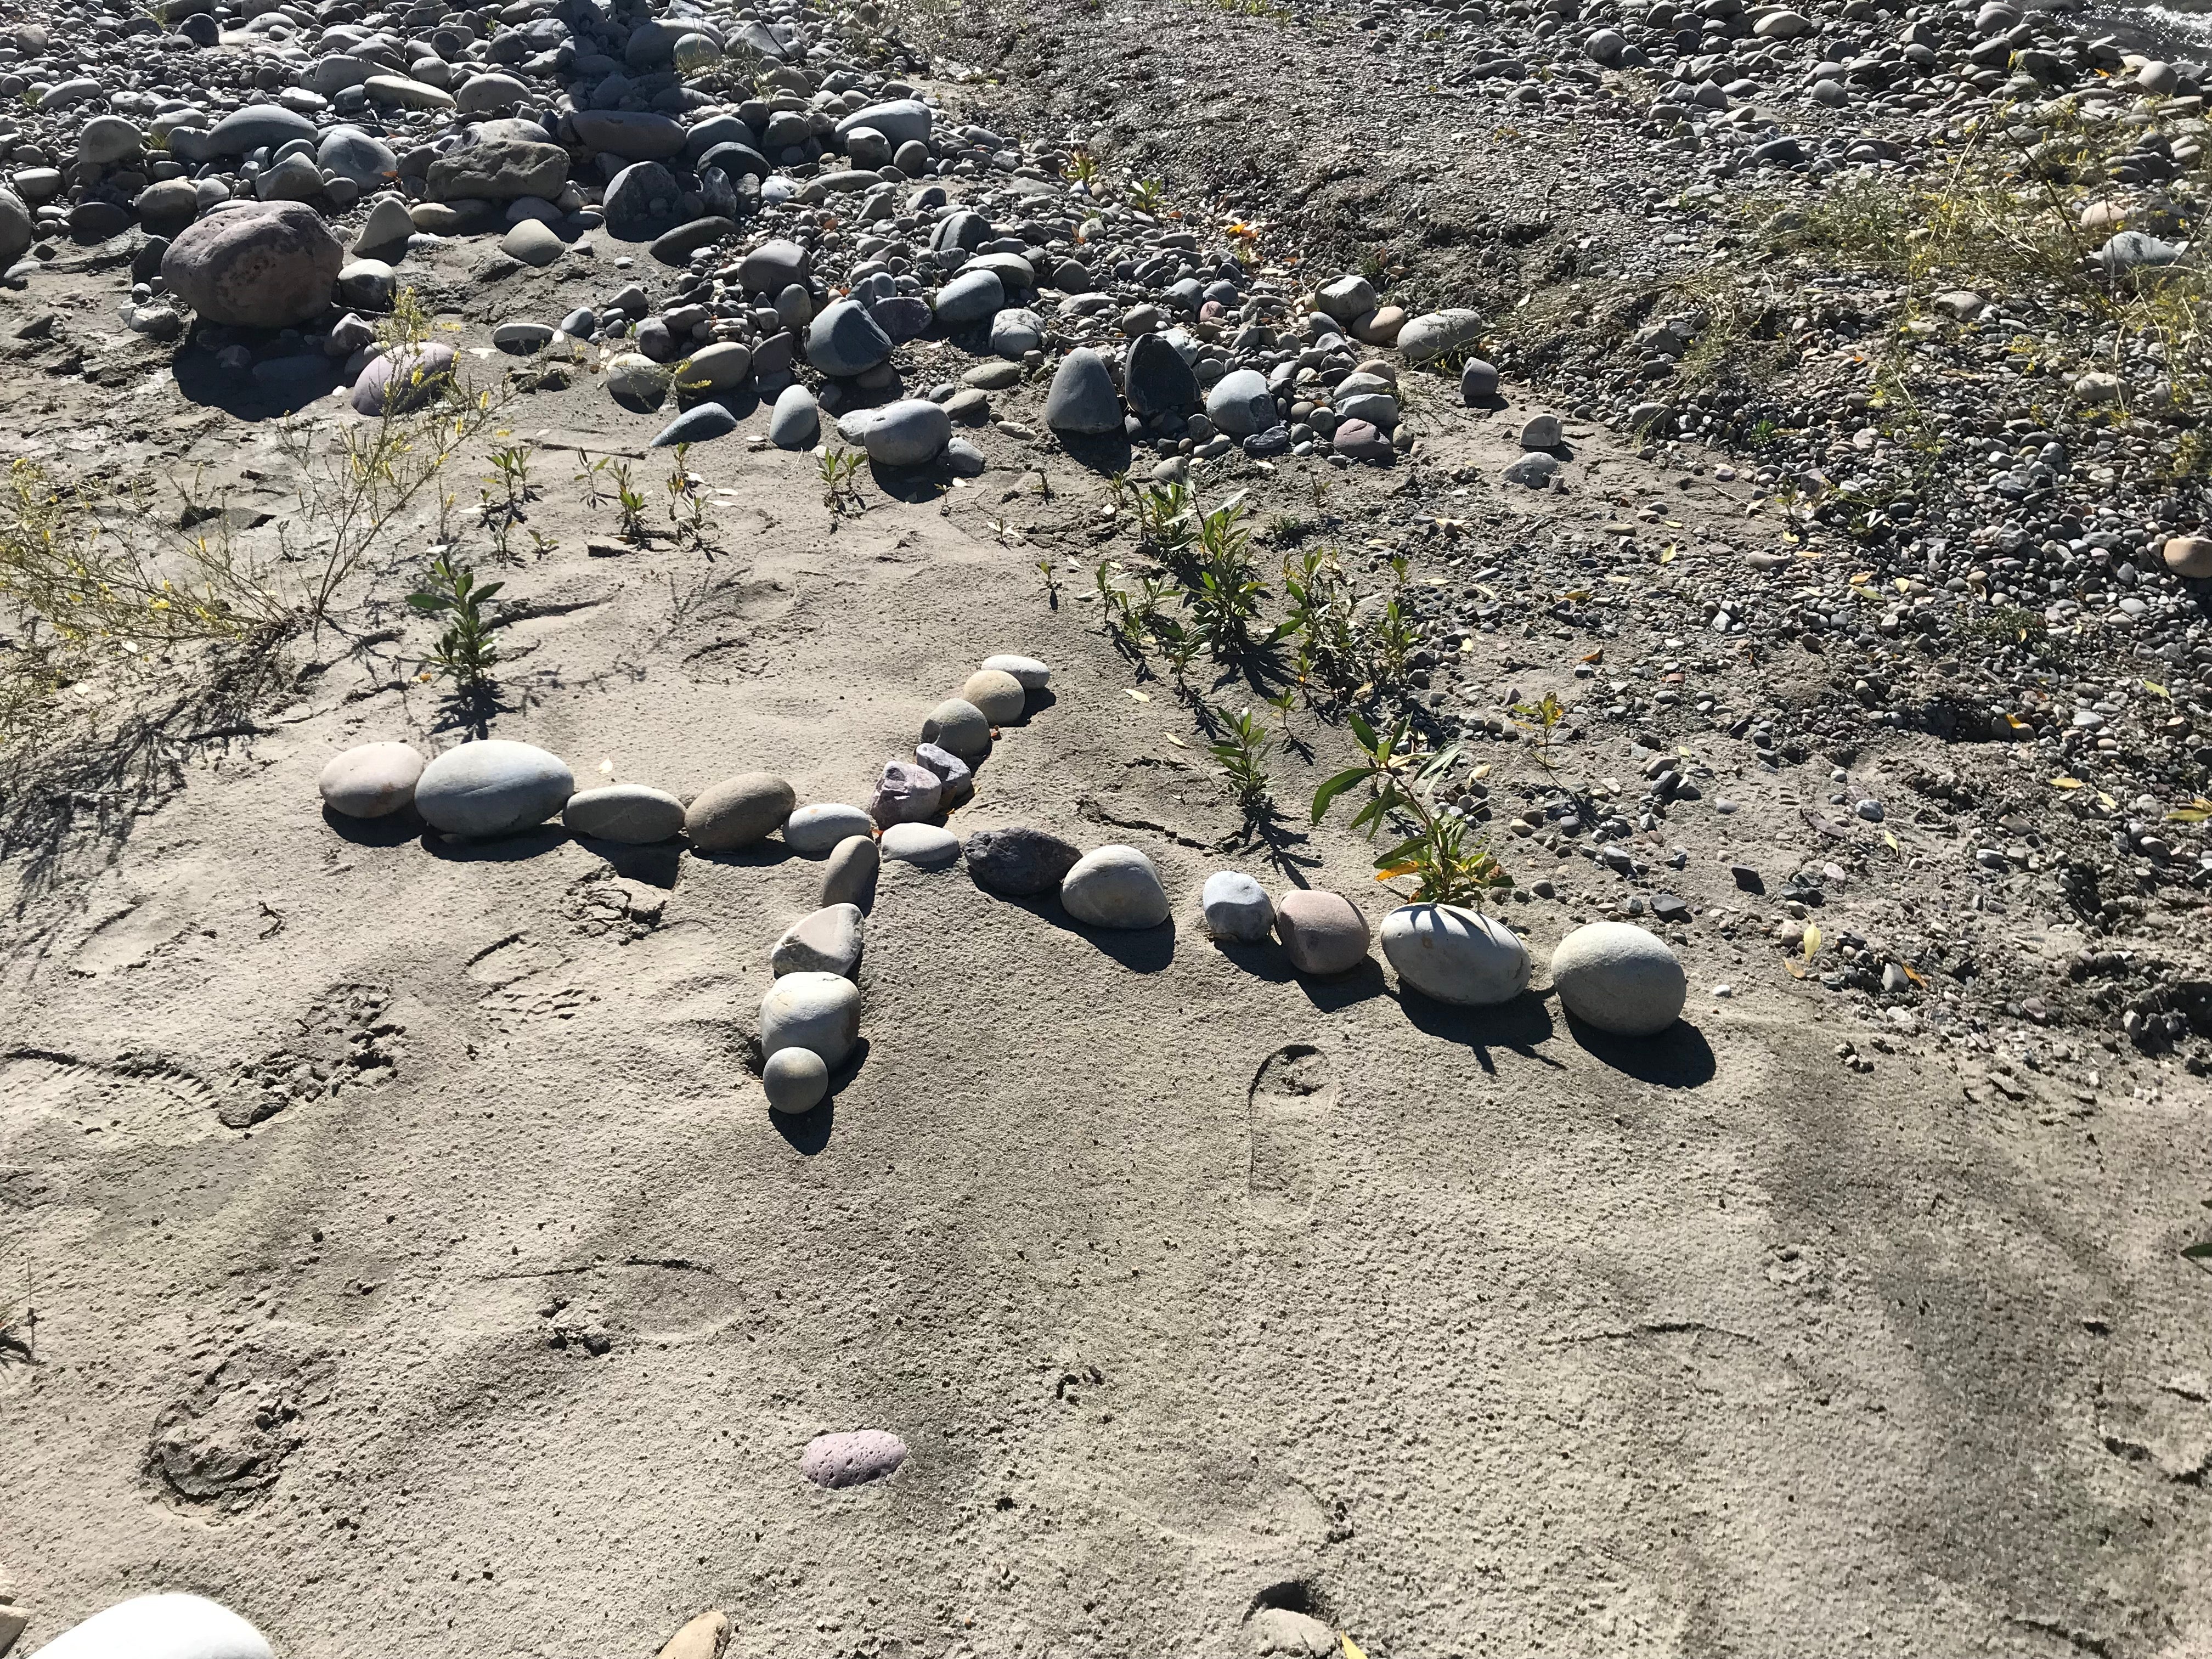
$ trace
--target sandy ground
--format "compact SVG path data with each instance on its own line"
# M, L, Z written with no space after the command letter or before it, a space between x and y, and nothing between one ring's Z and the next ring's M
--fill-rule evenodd
M596 557L563 461L543 461L554 554L513 570L501 735L687 794L739 769L781 771L805 799L859 800L932 703L994 651L1049 660L1056 698L1003 737L957 828L1022 823L1145 848L1178 904L1172 934L1095 935L948 872L886 872L863 961L865 1061L813 1119L772 1122L744 1055L772 939L811 902L819 870L799 858L611 849L550 831L480 848L325 819L313 783L331 753L360 740L461 736L392 643L295 654L293 688L227 726L179 731L15 843L0 1066L0 1295L18 1344L0 1354L0 1586L32 1616L26 1651L111 1601L156 1587L201 1589L252 1618L286 1656L647 1655L700 1607L730 1609L735 1654L1235 1655L1256 1605L1310 1607L1377 1656L1963 1654L2179 1656L2212 1652L2201 1536L2212 1435L2200 1274L2176 1255L2211 1184L2198 1093L2114 1073L2092 1097L2029 1072L1986 1089L1949 1053L1871 1030L1761 948L1690 930L1688 1019L1650 1044L1573 1030L1548 999L1474 1016L1401 995L1380 966L1334 983L1297 980L1273 951L1216 949L1194 918L1210 869L1271 870L1206 769L1189 714L1156 683L1147 702L1070 589L1049 609L1031 544L1002 544L995 517L1050 540L1101 493L1057 459L1049 503L1000 469L942 502L886 497L830 532L811 460L726 441L691 458L718 497L721 549ZM170 390L99 412L118 458L171 446L247 488L255 456ZM855 1426L896 1430L914 1455L884 1486L822 1492L796 1469L811 1436ZM638 443L641 427L589 385L517 412L542 442ZM1362 844L1330 826L1282 844L1293 872L1385 911ZM1580 871L1562 900L1510 908L1537 955L1602 908ZM1510 416L1437 414L1436 465L1499 459ZM1779 806L1753 798L1741 824L1689 829L1710 880ZM1382 522L1403 469L1344 484L1343 512ZM1539 528L1476 495L1490 558ZM1340 741L1280 770L1288 821ZM1042 453L994 429L981 441L1002 468ZM1540 510L1603 516L1598 486ZM1589 740L1598 771L1627 754L1620 733Z

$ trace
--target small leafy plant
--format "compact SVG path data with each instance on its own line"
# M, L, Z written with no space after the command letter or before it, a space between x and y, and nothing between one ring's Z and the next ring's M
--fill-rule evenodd
M645 519L647 499L635 486L628 463L617 461L611 467L611 477L615 488L614 499L617 507L619 532L623 538L633 543L642 543L650 534Z
M1352 820L1352 828L1365 830L1370 841L1380 840L1387 826L1412 829L1412 834L1376 857L1376 881L1385 882L1410 878L1417 884L1413 902L1479 907L1482 896L1493 889L1510 889L1513 883L1480 836L1461 817L1437 807L1432 791L1459 758L1456 745L1436 753L1420 748L1407 720L1379 732L1355 712L1347 719L1363 755L1360 763L1334 775L1319 786L1311 805L1312 822L1319 823L1339 795L1364 783L1370 791L1370 799Z
M818 457L818 473L823 487L823 504L834 516L860 510L862 504L856 479L864 458L860 453L824 449Z
M1249 817L1270 799L1271 782L1267 764L1276 741L1261 720L1256 719L1249 707L1231 714L1213 710L1222 736L1208 746L1235 798Z
M451 679L459 691L478 694L489 688L498 656L492 621L483 607L500 592L503 582L477 583L472 568L455 566L443 555L431 563L426 588L409 595L409 605L422 614L444 617L447 623L433 653L425 661L426 667Z
M1510 711L1518 725L1528 732L1533 756L1537 764L1547 772L1557 769L1557 762L1553 754L1556 728L1568 711L1555 693L1547 690L1539 701L1514 703Z

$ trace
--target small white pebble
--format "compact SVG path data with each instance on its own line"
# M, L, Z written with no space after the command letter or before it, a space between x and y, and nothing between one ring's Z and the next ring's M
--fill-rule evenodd
M1711 995L1716 999L1725 1000L1733 996L1733 986L1724 982L1711 987Z

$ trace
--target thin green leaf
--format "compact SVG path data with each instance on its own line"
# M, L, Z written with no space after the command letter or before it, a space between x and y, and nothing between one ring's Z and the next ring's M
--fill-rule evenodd
M494 581L473 589L474 596L479 602L488 599L501 591L504 586L503 581Z
M1376 751L1378 748L1377 738L1372 727L1355 711L1350 711L1347 715L1348 722L1356 738L1369 751Z
M1364 769L1350 769L1331 776L1320 786L1314 797L1312 806L1312 822L1319 823L1334 800L1346 789L1358 783L1366 775Z

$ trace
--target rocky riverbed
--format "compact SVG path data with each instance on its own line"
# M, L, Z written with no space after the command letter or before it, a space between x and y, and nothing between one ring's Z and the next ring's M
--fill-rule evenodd
M2174 1656L2206 1639L2196 1525L2212 1423L2201 1343L2212 797L2203 64L2186 37L2062 6L1559 0L1323 8L1298 0L1043 0L1030 7L156 2L0 13L0 403L14 439L0 548L9 990L0 1072L0 1647L73 1659L314 1659L396 1638L421 1651L1026 1655L1951 1650Z

